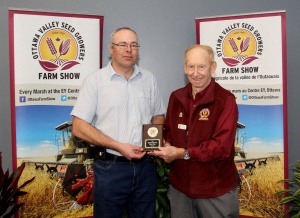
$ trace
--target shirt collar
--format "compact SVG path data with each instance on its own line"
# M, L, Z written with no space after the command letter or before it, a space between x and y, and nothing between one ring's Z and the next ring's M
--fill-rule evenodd
M108 66L109 77L112 79L113 79L113 77L117 76L121 76L120 74L116 73L111 64L111 61L109 61ZM141 70L135 63L134 67L134 71L132 75L129 80L131 80L135 78L135 77L139 75L141 76L142 74Z
M211 86L212 82L210 82L205 88L195 95L195 100L199 99L197 98L202 98L206 93L209 88L207 87ZM193 99L192 89L192 85L189 90L189 94L192 99Z

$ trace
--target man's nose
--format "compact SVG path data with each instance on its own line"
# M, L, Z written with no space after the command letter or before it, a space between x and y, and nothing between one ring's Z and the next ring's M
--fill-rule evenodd
M127 45L126 47L126 51L132 51L131 45Z

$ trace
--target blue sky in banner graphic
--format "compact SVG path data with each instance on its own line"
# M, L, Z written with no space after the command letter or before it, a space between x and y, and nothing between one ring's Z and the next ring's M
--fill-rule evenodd
M244 146L245 153L258 153L279 152L283 152L284 147L283 136L283 105L269 106L243 105L238 105L239 109L239 122L245 125L246 127L240 130L240 136L246 132L246 138Z
M53 156L57 155L58 151L62 149L60 146L58 149L58 143L55 137L60 137L60 131L55 130L55 127L64 122L73 120L70 114L73 106L21 106L16 108L16 118L17 157L34 157ZM282 117L283 113L283 105L271 106L239 105L239 122L245 125L246 127L240 130L240 136L246 132L246 137L244 147L245 153L258 153L283 152L283 121Z
M16 133L17 155L18 158L25 157L45 157L54 156L58 154L58 149L61 150L62 148L57 146L59 141L54 139L60 137L60 131L54 129L59 125L67 121L72 121L72 117L70 115L73 106L20 106L16 108Z

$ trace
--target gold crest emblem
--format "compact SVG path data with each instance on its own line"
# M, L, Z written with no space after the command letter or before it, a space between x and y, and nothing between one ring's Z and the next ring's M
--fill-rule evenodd
M148 137L149 136L152 138L156 137L158 134L158 129L156 127L152 127L150 128L149 128L147 132L148 133Z
M206 109L202 109L199 113L199 119L197 120L208 120L208 116L210 115L210 112L208 108L204 108Z

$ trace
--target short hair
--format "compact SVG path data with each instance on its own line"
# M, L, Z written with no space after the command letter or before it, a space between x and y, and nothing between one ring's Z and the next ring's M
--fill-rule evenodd
M111 45L113 43L113 39L115 34L120 31L123 30L128 30L132 31L137 37L137 33L132 29L128 27L121 27L119 28L118 28L114 31L112 32L110 37Z
M201 45L198 44L194 45L193 45L187 48L184 54L185 56L185 64L186 62L186 57L188 52L195 48L201 48L208 52L208 53L211 63L214 63L215 62L214 57L214 53L213 49L209 46L205 45Z

